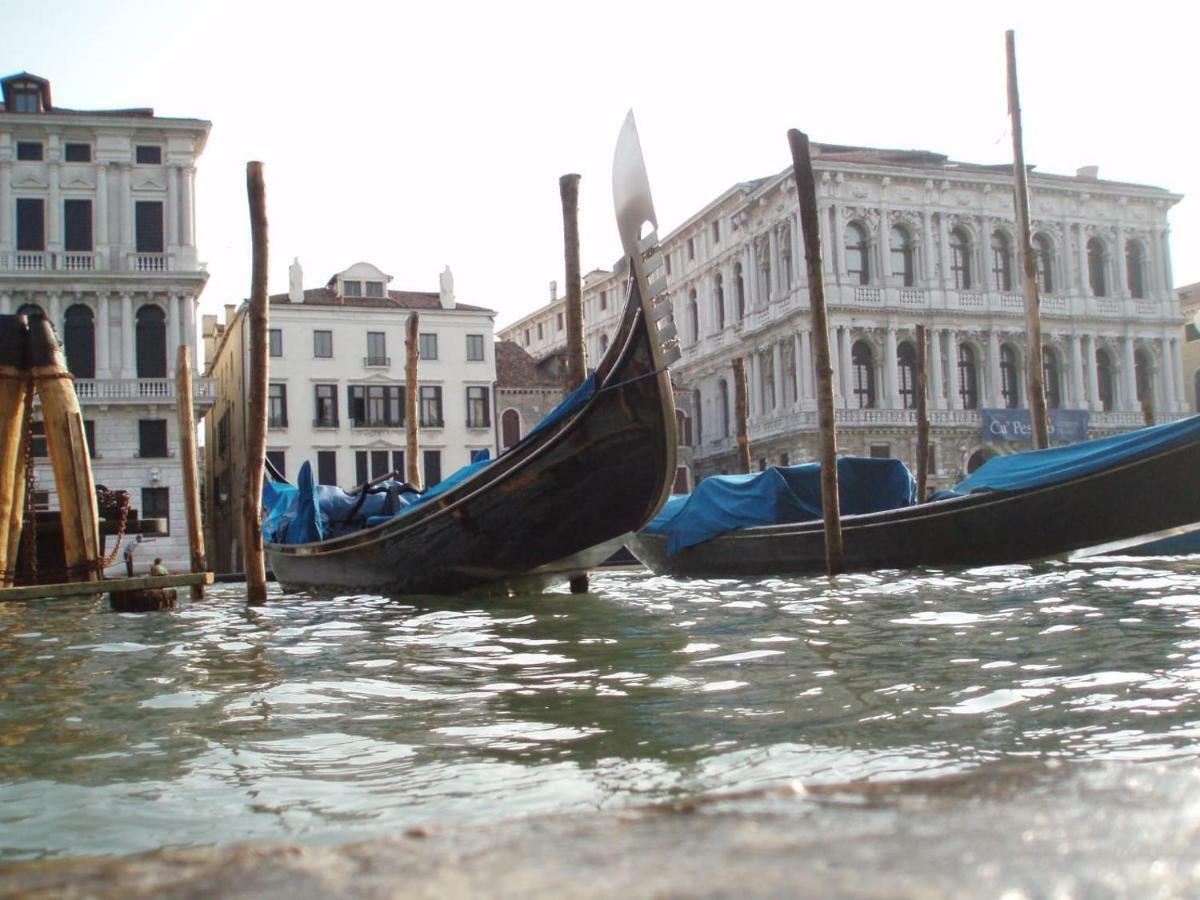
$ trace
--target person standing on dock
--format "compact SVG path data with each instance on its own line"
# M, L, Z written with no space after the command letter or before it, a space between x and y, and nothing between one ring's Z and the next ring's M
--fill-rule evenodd
M134 553L136 546L142 542L142 537L139 533L134 539L127 541L123 554L127 572L127 576L131 578L134 577Z

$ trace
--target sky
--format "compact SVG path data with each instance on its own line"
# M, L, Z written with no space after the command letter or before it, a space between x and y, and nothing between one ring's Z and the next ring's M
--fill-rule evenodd
M581 269L610 268L620 254L611 201L611 153L627 109L635 111L663 235L731 186L790 166L786 130L797 126L817 142L937 151L974 164L1012 161L1005 87L1005 30L1015 29L1026 161L1044 172L1066 174L1097 164L1102 178L1160 186L1185 197L1170 213L1175 285L1200 281L1200 168L1196 163L1194 13L1169 3L907 3L609 2L408 3L125 0L110 3L0 0L0 75L26 70L51 80L54 103L75 109L152 106L158 115L211 120L208 145L197 165L197 243L210 275L199 306L210 313L249 295L250 251L245 162L264 162L270 234L270 291L286 292L293 257L303 265L305 287L320 287L334 273L364 259L392 275L391 289L437 291L439 271L450 265L458 301L494 309L501 328L549 301L549 281L565 283L559 175L580 173Z

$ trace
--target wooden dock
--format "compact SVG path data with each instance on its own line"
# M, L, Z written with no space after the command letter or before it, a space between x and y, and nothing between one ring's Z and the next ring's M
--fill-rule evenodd
M184 586L213 584L214 577L212 572L171 574L160 576L141 576L130 578L106 579L98 581L25 586L0 589L0 602L48 600L116 592L153 590Z

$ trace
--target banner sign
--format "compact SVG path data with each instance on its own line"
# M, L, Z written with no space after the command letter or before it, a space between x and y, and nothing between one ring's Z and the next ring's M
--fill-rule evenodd
M1003 441L1032 443L1033 435L1029 410L1025 408L1013 409L981 409L982 435L984 441ZM1087 410L1054 410L1049 411L1048 431L1051 442L1073 443L1086 440L1089 417Z

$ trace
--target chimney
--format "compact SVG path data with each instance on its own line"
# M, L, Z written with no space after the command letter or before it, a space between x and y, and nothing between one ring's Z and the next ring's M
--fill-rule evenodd
M303 279L302 268L298 261L298 257L294 257L293 262L289 268L289 302L296 304L301 304L304 302Z
M550 303L553 303L557 298L557 282L553 280L549 282L550 299Z
M231 324L235 314L236 306L233 304L224 304L224 312L225 316L224 323L227 325Z
M1082 166L1076 170L1076 177L1082 179L1097 180L1099 167L1096 165Z

